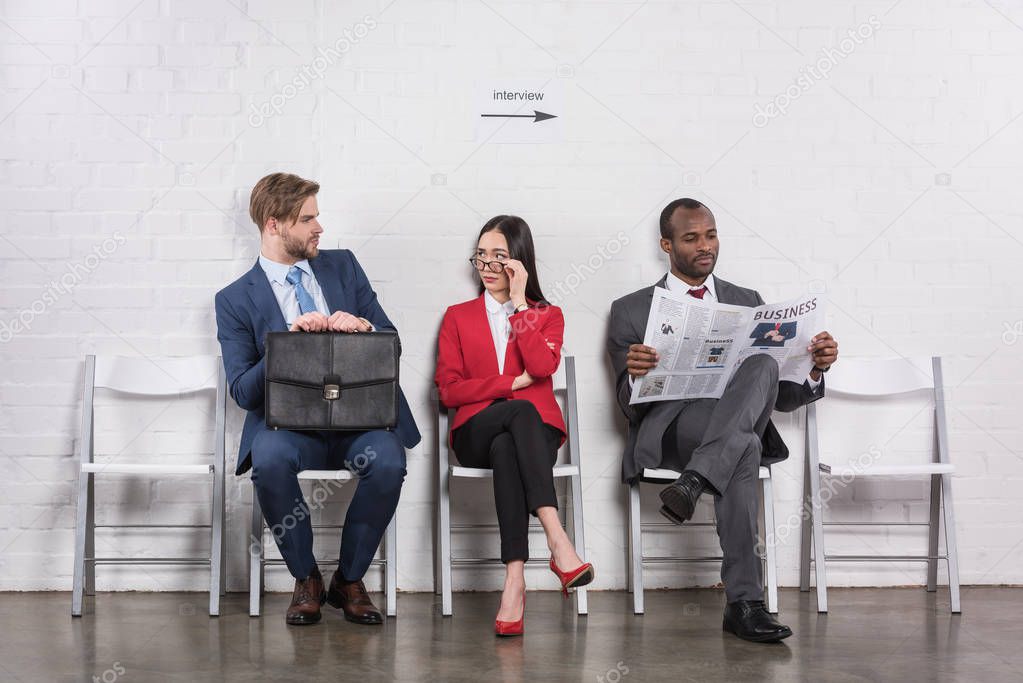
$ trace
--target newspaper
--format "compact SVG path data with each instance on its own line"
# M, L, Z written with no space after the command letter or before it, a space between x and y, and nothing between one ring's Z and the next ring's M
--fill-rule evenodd
M656 349L660 358L658 365L634 383L630 404L667 400L702 398L719 398L736 367L752 354L767 354L778 362L780 379L803 383L814 365L807 347L813 335L824 329L824 297L817 293L779 303L750 307L708 302L655 286L643 343Z

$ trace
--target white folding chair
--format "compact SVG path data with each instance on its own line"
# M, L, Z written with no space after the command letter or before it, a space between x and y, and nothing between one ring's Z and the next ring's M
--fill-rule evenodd
M451 536L452 530L484 529L498 529L496 524L451 524L450 485L453 478L477 479L493 477L492 469L463 467L453 463L448 444L448 420L454 416L454 410L448 411L438 404L436 433L438 446L438 482L437 525L438 543L435 555L439 565L436 570L440 582L439 591L442 597L442 616L452 615L452 566L501 565L499 558L455 557L452 552ZM554 378L556 396L563 395L563 410L567 433L568 463L554 465L554 478L568 478L572 537L578 555L585 561L584 523L582 505L582 492L575 362L574 356L562 356L561 368ZM588 612L586 587L575 589L578 615L584 615ZM546 560L532 557L527 564L547 564ZM561 369L564 373L564 387L560 383ZM570 525L566 518L566 528Z
M694 556L664 555L650 556L644 555L642 533L644 529L675 530L680 528L671 522L641 522L640 482L666 485L678 479L681 473L670 469L657 469L645 468L640 479L630 484L628 517L630 566L629 571L629 589L633 594L634 614L644 614L644 582L643 573L645 564L718 562L722 560L721 555L705 556ZM762 465L758 470L763 496L763 529L761 534L763 549L761 557L765 565L766 590L765 603L768 610L773 613L778 613L777 586L777 567L775 545L771 538L775 529L772 480L770 468ZM694 527L713 527L716 523L687 521L680 529Z
M223 554L226 381L223 365L219 356L152 359L90 355L86 356L81 432L78 446L79 466L75 537L75 558L71 614L81 617L84 594L95 595L95 568L97 564L157 565L208 565L210 571L209 594L209 615L219 615L219 600L225 585ZM177 397L206 390L216 390L213 460L205 464L166 464L113 461L96 463L94 449L94 399L96 388L127 394L154 397ZM210 524L96 524L94 483L97 476L113 474L158 477L174 475L200 475L210 479L212 518ZM96 528L210 528L211 545L208 557L97 557L95 553L95 532Z
M803 518L801 540L800 587L803 592L810 590L810 564L815 566L818 612L827 612L826 562L889 562L921 561L927 563L927 591L937 591L937 560L946 560L947 564L952 614L961 612L955 521L950 479L955 467L950 464L940 357L924 358L884 360L843 359L828 373L827 392L869 400L924 391L932 392L935 441L931 462L903 464L829 465L820 461L817 414L814 404L807 405L806 426L806 463L803 494L804 506L810 513ZM891 478L909 476L930 477L929 522L825 522L823 516L822 477L839 478L846 483L861 477ZM929 528L927 555L833 555L825 553L824 526L925 526ZM943 510L946 552L939 555L939 534Z
M264 570L267 565L282 566L286 562L281 558L265 558L264 546L266 527L258 498L253 488L252 497L249 552L250 556L249 613L253 618L260 615L261 596L264 591ZM370 564L384 568L385 615L396 616L396 595L397 587L396 550L397 540L396 535L397 511L386 529L384 540L384 557L375 557ZM347 469L335 470L308 470L300 472L297 478L301 481L314 481L328 485L332 483L342 486L356 477ZM313 529L342 530L344 525L312 524ZM337 559L317 560L318 567L338 566ZM311 510L323 501L316 500L316 488L312 506L306 496L306 501ZM329 582L329 577L325 576L325 582Z

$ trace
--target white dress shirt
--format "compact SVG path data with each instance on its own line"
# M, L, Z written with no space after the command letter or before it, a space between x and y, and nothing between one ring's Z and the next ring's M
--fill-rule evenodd
M510 323L509 318L515 311L515 307L510 299L502 305L492 295L489 290L485 290L484 297L487 315L497 356L499 373L503 373L503 369L508 340L510 335Z
M669 271L666 278L666 288L670 291L684 294L691 290L698 289L706 285L707 290L704 294L703 301L717 302L713 276L708 276L702 285L695 287L685 282Z
M295 291L296 287L287 282L286 278L292 266L274 261L260 254L259 259L259 264L265 272L288 327L292 325L294 321L300 314L300 309ZM302 284L312 298L317 310L327 316L331 314L321 288L316 279L308 260L304 260L294 263L302 272Z

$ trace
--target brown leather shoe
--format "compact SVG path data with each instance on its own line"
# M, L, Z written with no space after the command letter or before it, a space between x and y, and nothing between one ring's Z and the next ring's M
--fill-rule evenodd
M370 625L383 624L383 614L373 605L362 580L351 582L343 581L340 571L335 571L325 600L332 606L343 610L345 619L354 623Z
M286 614L286 623L290 625L302 625L315 624L321 620L321 612L320 608L325 599L325 594L322 576L318 568L314 568L310 576L303 580L296 579L295 587L291 603Z

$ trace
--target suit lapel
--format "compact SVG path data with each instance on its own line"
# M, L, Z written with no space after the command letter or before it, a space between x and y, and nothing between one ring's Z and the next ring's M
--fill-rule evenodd
M271 331L285 331L287 327L282 311L264 271L257 260L256 265L248 272L249 296L255 308L264 319Z
M648 304L649 309L649 303L652 299L654 288L658 287L666 289L667 274L658 281L658 282L651 286L646 290L646 297Z
M719 302L727 304L731 304L742 305L734 298L734 287L729 283L713 275L715 286L715 291Z
M344 289L341 285L341 274L339 269L327 259L326 252L321 252L319 256L309 261L311 267L329 308L328 315L337 311L346 311L358 316L358 312L352 310L347 304Z

